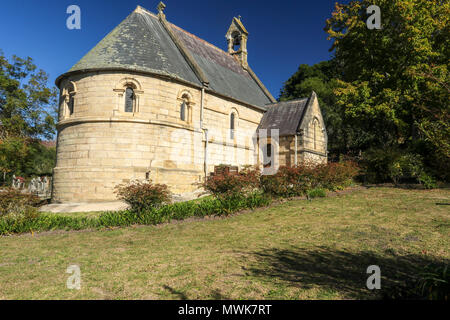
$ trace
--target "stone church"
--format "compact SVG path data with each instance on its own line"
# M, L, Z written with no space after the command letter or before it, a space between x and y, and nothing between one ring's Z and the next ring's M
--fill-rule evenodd
M327 136L317 97L314 92L308 98L278 103L251 69L247 60L247 47L248 33L240 18L234 18L226 34L227 52L167 21L164 11L165 6L161 1L155 14L139 6L67 72L57 78L56 84L60 90L60 102L57 129L57 161L54 169L52 202L76 202L105 201L115 200L114 186L128 181L150 179L154 182L167 184L175 194L187 194L197 190L199 185L220 163L240 168L245 165L270 166L293 165L306 161L327 162Z

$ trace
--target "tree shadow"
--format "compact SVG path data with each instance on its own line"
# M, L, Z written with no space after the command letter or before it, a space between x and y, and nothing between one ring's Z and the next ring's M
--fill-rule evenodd
M163 288L170 292L171 294L175 295L181 300L187 300L189 299L187 295L183 292L181 291L179 291L167 285L163 285Z
M163 288L168 291L172 294L178 297L177 298L177 299L184 300L190 300L187 294L186 293L179 290L173 288L167 285L163 285ZM228 300L228 298L222 295L222 293L217 289L212 289L210 293L209 294L210 299L215 300ZM205 297L207 296L206 294Z
M276 248L250 253L255 258L249 267L245 268L247 275L268 279L277 279L283 282L288 286L309 289L318 287L322 289L338 292L346 298L356 299L405 298L419 299L418 295L413 293L419 276L425 266L440 266L449 264L449 259L440 259L424 255L411 254L403 255L396 255L388 251L382 254L367 251L351 252L324 247L306 248L293 247L292 249L280 249ZM376 265L380 267L381 273L381 290L369 290L365 284L370 274L365 273L370 265Z

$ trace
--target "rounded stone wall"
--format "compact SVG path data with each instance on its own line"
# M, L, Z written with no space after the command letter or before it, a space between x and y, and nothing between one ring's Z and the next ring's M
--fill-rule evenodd
M53 192L53 202L102 201L115 201L114 186L135 179L152 179L155 183L167 183L175 193L191 192L197 188L193 183L201 181L203 175L202 156L202 132L193 127L197 116L195 105L196 90L155 78L120 73L112 74L97 73L74 77L61 82L61 100L59 116L57 146L57 165L54 169ZM123 108L125 103L124 90L127 86L132 86L139 96L134 98L135 108L134 112L125 112ZM189 118L182 122L177 107L180 101L179 93L189 94ZM68 99L74 99L73 111L69 109Z
M242 166L255 163L255 150L252 137L264 112L211 93L204 94L203 127L208 129L208 144L206 140L206 134L200 127L201 90L193 85L185 84L165 78L138 73L100 71L68 75L60 81L60 102L57 145L57 162L54 170L52 202L116 201L114 190L116 185L136 179L150 179L154 182L167 184L173 193L178 194L192 192L198 189L198 183L204 180L206 167L207 172L212 172L215 165L226 164ZM236 134L230 136L230 116L233 112L236 119ZM126 97L132 97L127 109ZM126 88L132 88L131 95Z

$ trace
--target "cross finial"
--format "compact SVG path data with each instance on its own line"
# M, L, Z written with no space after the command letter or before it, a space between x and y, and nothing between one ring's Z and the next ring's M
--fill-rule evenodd
M158 4L157 8L158 12L160 15L164 15L164 10L166 7L166 6L162 1Z
M238 15L238 19L240 22L241 19L241 15Z

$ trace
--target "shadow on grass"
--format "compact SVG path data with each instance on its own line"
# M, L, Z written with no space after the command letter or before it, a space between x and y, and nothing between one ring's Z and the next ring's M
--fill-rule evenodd
M183 292L177 290L169 286L165 285L164 284L163 288L168 291L172 294L176 296L177 296L178 299L183 300L188 300L188 296Z
M372 252L350 252L321 247L307 249L295 247L291 249L274 249L251 253L254 258L250 266L245 268L247 275L270 281L277 280L288 286L306 289L318 287L325 290L337 292L346 298L367 299L411 298L416 299L421 297L413 292L417 280L425 265L440 266L450 264L448 259L438 259L424 255L409 254L400 256L387 252L383 255ZM367 279L371 274L365 273L369 265L378 265L381 270L381 290L369 290L366 286Z
M163 288L168 291L172 294L176 296L177 299L184 300L190 300L190 299L187 294L179 290L177 290L167 285L164 285ZM214 289L209 293L210 299L215 300L228 300L227 297L223 296L221 292L217 289Z

